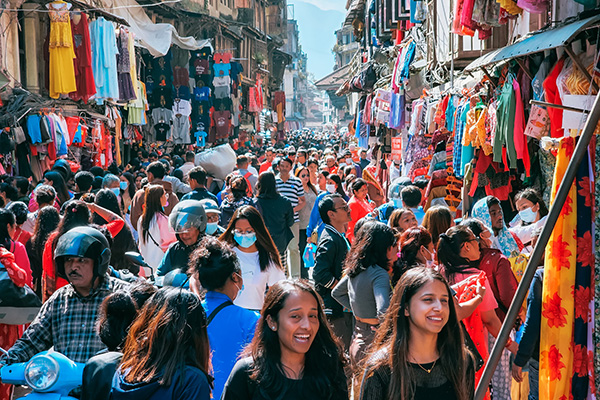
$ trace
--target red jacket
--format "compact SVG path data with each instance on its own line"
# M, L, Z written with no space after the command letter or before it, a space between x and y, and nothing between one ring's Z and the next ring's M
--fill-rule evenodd
M517 280L512 270L510 262L507 257L503 255L501 251L496 249L481 249L481 259L479 265L479 269L485 271L491 287L486 289L491 289L498 303L498 307L496 312L500 320L503 321L516 291L518 284Z

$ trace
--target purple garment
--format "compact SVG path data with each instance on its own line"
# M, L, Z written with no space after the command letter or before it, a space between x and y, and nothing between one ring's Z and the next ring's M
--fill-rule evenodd
M124 28L120 28L117 40L117 45L118 49L117 60L118 84L119 88L119 99L122 101L128 101L136 99L135 89L134 89L130 72L130 60L128 46L129 34Z

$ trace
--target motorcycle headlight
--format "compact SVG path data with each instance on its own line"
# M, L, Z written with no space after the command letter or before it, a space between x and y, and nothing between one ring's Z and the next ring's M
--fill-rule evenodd
M59 373L59 365L53 358L43 355L45 356L38 356L31 359L25 369L25 379L28 385L35 391L43 391L48 389L56 383Z

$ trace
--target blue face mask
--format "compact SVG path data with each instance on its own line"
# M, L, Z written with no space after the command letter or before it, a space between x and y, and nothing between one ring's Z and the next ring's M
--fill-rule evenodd
M120 194L120 188L111 188L110 190L117 196L121 195Z
M531 208L528 208L521 211L519 211L519 216L523 222L530 223L534 223L537 216L537 212L533 212Z
M242 234L236 232L235 234L234 232L234 239L238 244L240 247L244 248L248 248L252 246L256 241L256 233Z
M125 190L128 188L128 182L122 181L120 183L120 189L124 191Z
M216 231L218 227L218 223L214 222L216 223L207 223L206 229L205 232L207 235L211 235L216 232Z

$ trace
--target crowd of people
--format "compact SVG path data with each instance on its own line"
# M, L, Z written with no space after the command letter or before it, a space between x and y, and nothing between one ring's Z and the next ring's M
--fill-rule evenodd
M114 166L75 172L61 159L34 185L24 177L0 176L0 258L15 286L30 286L44 303L29 327L0 325L0 346L9 350L4 363L23 362L52 347L76 362L85 364L82 387L75 394L82 399L387 399L471 399L519 283L516 257L528 257L549 212L540 195L529 187L514 197L518 217L507 222L500 200L490 195L475 202L469 218L459 218L443 204L426 207L425 182L396 177L385 194L372 180L372 169L380 161L370 153L334 136L329 142L300 135L279 146L237 150L236 169L221 183L196 162L196 153L162 154L140 150L124 170ZM485 398L510 399L515 387L528 380L528 398L537 399L541 279L543 268L539 269L512 335ZM144 268L131 261L126 252L139 252L145 261ZM3 384L0 399L11 399L12 387Z

